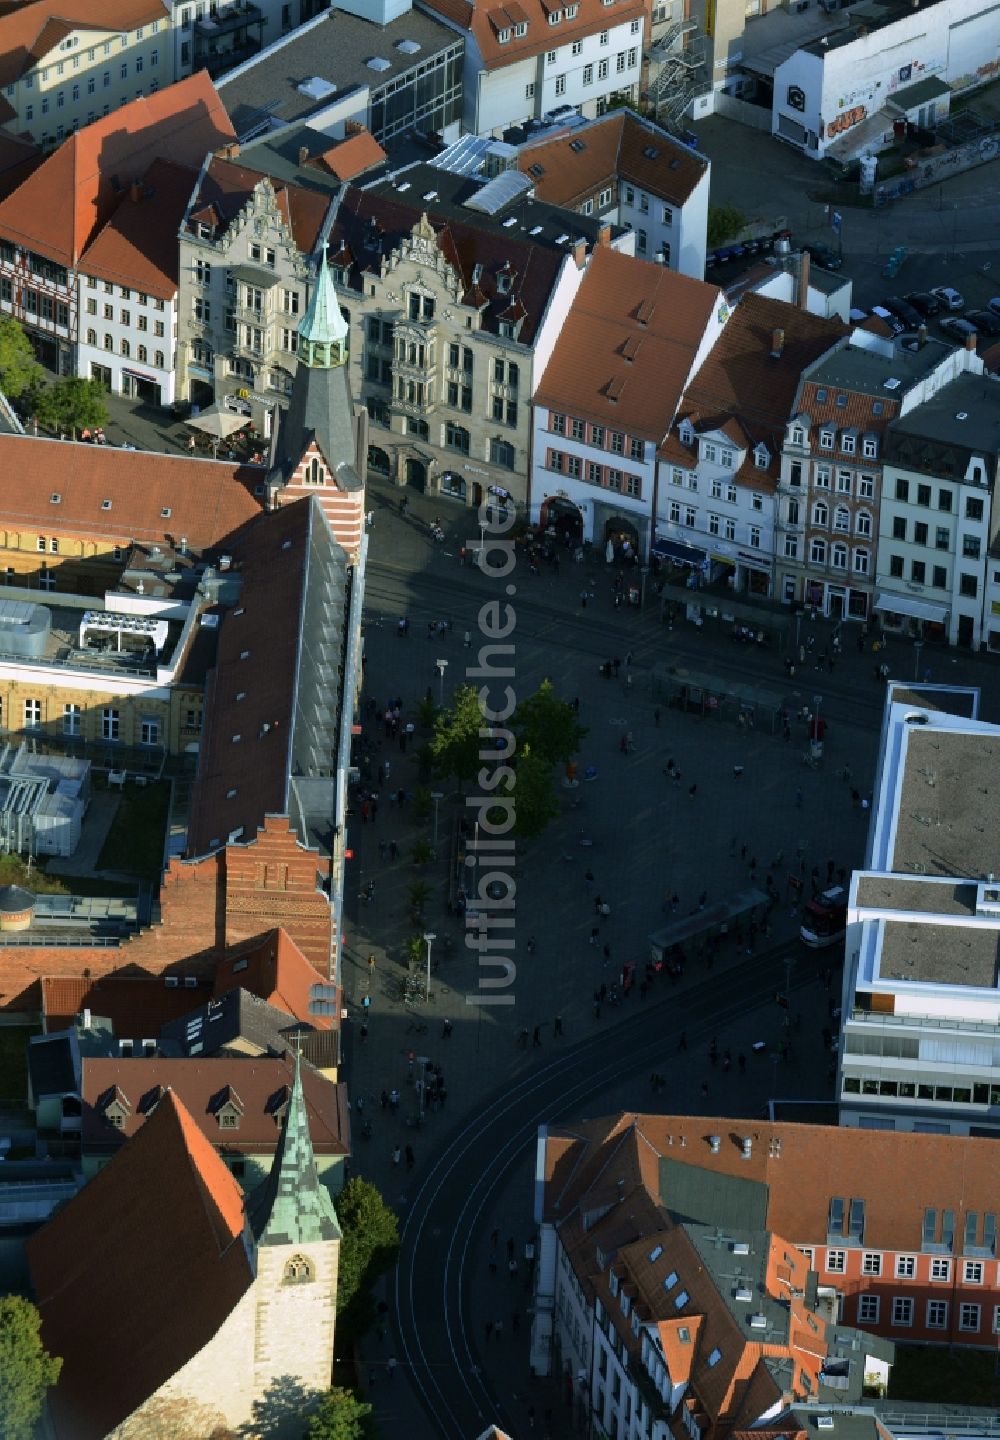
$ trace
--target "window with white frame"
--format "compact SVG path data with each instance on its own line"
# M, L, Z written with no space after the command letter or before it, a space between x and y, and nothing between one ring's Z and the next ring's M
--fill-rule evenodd
M977 1303L963 1302L960 1307L959 1320L959 1330L967 1332L979 1332L981 1323L981 1305Z
M722 499L722 482L720 478L713 478L710 483L711 498Z
M671 523L680 524L681 518L681 509L679 501L673 501L670 503L669 516Z
M670 477L671 484L675 486L682 486L684 482L684 473L679 467L672 467Z
M837 473L837 492L843 494L850 494L852 486L852 474L851 470L841 469Z
M701 452L703 460L710 463L716 463L718 454L717 447L713 442L703 442Z
M936 1329L943 1329L947 1326L948 1308L948 1302L941 1300L932 1300L927 1303L926 1320L927 1328Z
M946 1282L950 1281L951 1273L951 1259L936 1257L931 1259L930 1268L930 1280L935 1281Z
M764 496L758 492L751 492L751 509L760 513L763 509Z
M845 454L854 454L856 451L856 437L854 433L846 431L842 434L841 447Z
M865 1252L863 1256L862 1269L862 1273L869 1276L880 1276L882 1272L882 1257L880 1253L876 1252Z
M829 467L821 465L816 467L815 480L815 484L817 488L830 488L831 471Z
M799 546L797 537L790 535L786 535L784 539L784 555L786 559L797 560Z
M734 458L734 452L724 448L720 453L720 462L722 466L729 469L733 468Z
M822 450L832 450L834 446L834 430L827 428L822 428L819 433L819 445Z
M835 510L834 515L834 529L841 532L848 532L850 528L850 513L849 508L845 505L838 505Z
M41 701L37 699L26 699L23 703L24 727L33 728L41 725L42 717L42 708Z
M841 542L837 542L832 546L831 555L831 562L834 568L846 570L848 562L848 547Z
M978 1261L965 1261L963 1267L963 1278L965 1283L970 1284L982 1284L984 1276L984 1266L982 1262Z
M721 526L721 517L714 513L710 513L708 520L708 530L710 535L717 536L720 534Z
M874 1324L879 1322L880 1297L872 1294L861 1294L858 1300L858 1324Z
M856 533L860 536L870 537L872 533L872 513L866 510L862 510L857 513L855 521L855 527Z
M737 500L737 490L735 484L729 483L726 487L726 500L730 503L735 504Z
M813 564L820 565L826 565L827 546L825 541L815 537L811 542L810 549L810 559Z
M863 456L867 459L875 459L877 455L877 442L874 436L865 436L863 440Z
M860 575L867 575L870 571L870 552L863 548L854 550L854 572Z
M812 522L815 526L824 527L828 526L829 516L829 508L825 501L818 501L813 505Z
M916 1267L915 1256L897 1256L895 1266L895 1274L897 1278L914 1278Z
M725 521L725 536L726 540L735 542L736 538L736 528L735 521L727 518Z
M993 1333L1000 1336L1000 1305L994 1306L993 1319Z
M892 1324L898 1326L911 1326L913 1322L914 1306L914 1300L909 1297L894 1297L892 1304Z
M872 499L874 496L874 477L869 474L861 474L858 479L857 490L858 497L862 499Z
M752 525L749 529L749 544L750 548L760 549L761 545L761 528Z
M685 525L692 528L696 526L697 513L694 507L685 506Z

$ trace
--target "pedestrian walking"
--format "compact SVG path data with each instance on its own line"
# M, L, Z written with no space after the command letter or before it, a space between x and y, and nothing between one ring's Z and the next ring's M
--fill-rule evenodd
M600 933L599 926L594 926L591 931L589 944L593 945L597 945Z
M491 1234L490 1241L491 1247L494 1249L499 1245L499 1228L494 1228Z
M592 871L589 868L585 873L584 879L586 892L589 897L592 893L595 878Z
M397 1365L398 1363L396 1357L389 1357L386 1363L386 1367L389 1379L394 1381Z
M401 1159L401 1149L398 1145L393 1148L391 1159L394 1166L398 1166Z
M450 1039L452 1034L453 1027L452 1023L449 1019L445 1019L443 1023L442 1039Z
M532 1048L539 1048L541 1045L540 1026L536 1025L533 1030L532 1041Z
M511 1280L516 1280L518 1271L517 1259L511 1258L508 1263L508 1273Z
M415 1162L415 1155L411 1146L407 1145L405 1148L405 1162L406 1168L409 1172L414 1168Z
M697 785L696 783L689 786L688 794L690 799L695 799L697 794Z
M502 1340L503 1336L503 1323L502 1319L497 1319L494 1324L494 1332L495 1336L498 1341Z
M491 1252L488 1261L488 1265L491 1275L496 1275L497 1271L497 1257L495 1252Z
M557 1015L554 1019L553 1024L553 1035L561 1037L563 1034L563 1024L561 1015Z
M463 639L464 647L468 649L471 645L471 633L469 630L465 630Z

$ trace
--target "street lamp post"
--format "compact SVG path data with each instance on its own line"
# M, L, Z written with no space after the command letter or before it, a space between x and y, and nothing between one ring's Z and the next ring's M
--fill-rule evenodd
M439 705L443 708L444 701L443 698L445 673L448 663L447 659L437 659L436 666L439 676Z
M915 657L914 664L914 680L919 682L920 676L920 662L923 645L922 639L917 638L914 643L914 653Z
M427 932L423 934L423 939L427 946L426 961L426 975L425 1000L429 1002L430 996L432 943L437 938L435 933L431 932Z
M438 831L439 803L443 798L443 792L432 792L431 797L434 803L434 817L433 840L433 846L436 850L438 842Z

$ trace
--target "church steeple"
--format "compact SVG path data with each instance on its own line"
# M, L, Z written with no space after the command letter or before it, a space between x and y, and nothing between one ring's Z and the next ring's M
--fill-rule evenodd
M249 1207L252 1227L258 1246L301 1246L341 1239L341 1231L333 1203L327 1190L320 1182L317 1174L301 1077L301 1057L297 1053L293 1086L278 1147L270 1173L252 1194Z
M324 244L320 265L309 306L298 328L298 363L313 368L331 368L344 364L347 359L348 327L340 308L331 274L328 267L326 249Z

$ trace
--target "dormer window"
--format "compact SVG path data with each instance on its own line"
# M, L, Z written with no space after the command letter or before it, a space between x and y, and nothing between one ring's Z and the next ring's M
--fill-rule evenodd
M768 468L770 461L769 453L765 446L759 444L755 449L754 453L755 467L764 470Z
M215 1114L220 1129L233 1130L238 1129L244 1112L244 1106L242 1100L232 1086L226 1086L216 1098Z
M841 446L843 453L852 455L856 452L857 440L857 435L855 430L846 430L842 432L841 442Z
M832 450L834 447L834 429L827 427L823 427L819 433L819 445L822 450Z
M526 36L528 28L527 22L520 22L515 25L514 31L515 38L523 38Z
M801 426L793 426L791 432L791 444L799 446L803 445L805 440L805 432Z
M561 22L563 12L560 10L555 10L548 13L548 22L551 27L557 25Z
M567 20L571 20L575 19L578 13L579 7L576 2L565 7L565 17Z
M510 28L503 28L498 33L498 42L501 44L508 44L511 38L511 32Z
M863 455L865 459L875 459L877 456L877 437L873 435L865 435L863 438Z
M694 440L694 432L690 421L686 420L681 422L679 429L679 436L682 443L689 446L693 444Z

